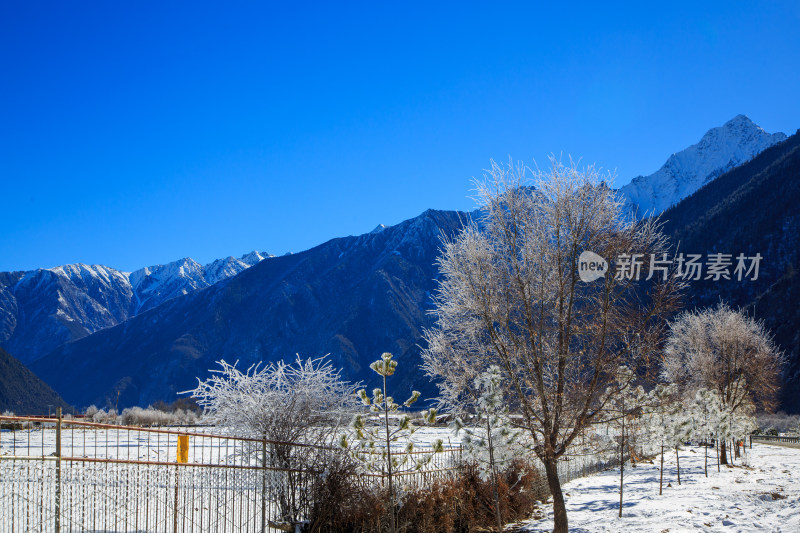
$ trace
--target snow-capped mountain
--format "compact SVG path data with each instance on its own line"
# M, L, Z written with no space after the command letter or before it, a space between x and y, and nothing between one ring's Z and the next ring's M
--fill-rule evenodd
M738 115L720 127L709 130L698 143L671 155L663 166L656 172L648 176L638 176L619 190L639 215L658 214L692 194L710 181L727 171L753 158L767 148L788 138L784 133L769 134L744 115Z
M189 257L162 265L151 266L129 273L101 265L74 264L23 272L0 273L0 345L26 364L44 355L62 343L78 339L97 331L120 323L177 296L218 283L237 274L271 255L254 250L237 259L232 257L217 260L204 266Z
M328 353L350 379L369 379L368 361L387 349L403 360L399 380L403 387L433 387L418 374L420 334L433 321L427 311L438 274L435 263L443 235L455 235L467 214L429 210L418 217L390 227L380 225L365 235L332 240L307 251L271 259L251 269L267 255L259 252L221 259L204 266L188 258L127 273L96 265L74 265L28 272L0 272L0 345L29 365L70 402L82 405L119 397L125 406L174 399L176 391L187 389L221 357L246 364L274 360L296 353L312 356ZM638 178L620 190L639 211L659 211L678 201L679 205L665 213L673 241L685 243L693 250L747 251L764 253L764 268L757 284L714 284L696 293L693 302L716 302L721 296L739 306L756 306L792 360L787 379L792 397L783 404L799 410L800 364L797 303L800 296L797 279L798 192L797 171L800 166L800 132L783 143L784 134L769 135L742 115L707 133L699 143L671 156L663 168L651 176ZM80 378L92 374L90 382Z
M275 258L214 286L179 296L124 323L62 345L30 366L72 405L104 404L111 399L124 405L146 405L157 400L174 400L178 391L190 389L220 359L240 362L240 369L261 361L276 361L296 353L306 356L328 354L346 379L370 381L369 362L382 352L391 351L401 362L394 384L398 389L423 391L423 397L433 397L436 389L419 368L422 330L433 325L430 295L436 291L437 266L442 235L453 236L460 230L467 213L430 210L413 219L359 236L333 239L310 250ZM796 304L800 296L797 241L800 234L800 182L796 178L800 164L800 133L766 150L748 162L719 177L666 213L671 241L686 243L687 250L760 253L765 257L759 279L747 283L710 281L693 288L687 305L710 305L722 298L736 306L753 307L756 318L764 319L789 357L783 407L800 410L800 336L800 313ZM81 380L89 372L95 379Z
M252 266L264 259L271 256L257 251L254 251L237 259L231 256L226 258L218 259L204 267L204 275L206 282L212 285L224 279L231 277Z
M240 369L261 361L274 361L297 354L316 357L327 353L348 380L368 380L373 376L368 363L382 352L391 351L401 363L394 378L397 389L421 391L430 398L435 387L419 373L421 330L433 326L429 297L435 290L438 273L436 263L442 235L453 236L460 230L467 213L428 210L415 218L362 235L333 239L309 250L270 259L222 283L172 299L117 326L61 346L30 366L69 401L79 405L92 403L105 404L106 395L119 396L119 405L144 405L187 389L220 359L240 362ZM79 385L73 380L77 372L88 372L101 377Z
M190 258L185 258L163 265L157 265L143 268L129 274L129 279L137 299L136 305L137 311L147 310L172 297L205 287L209 285L205 280L203 266Z
M264 259L273 256L263 252L253 251L238 258L230 257L218 259L204 266L199 264L191 258L185 258L166 264L146 267L133 272L128 275L136 300L135 310L134 314L150 309L171 298L202 288L207 287L225 279L234 276Z
M85 336L95 331L117 324L130 316L133 292L126 274L104 266L76 264L47 269L0 274L0 345L26 363L45 354L60 344Z

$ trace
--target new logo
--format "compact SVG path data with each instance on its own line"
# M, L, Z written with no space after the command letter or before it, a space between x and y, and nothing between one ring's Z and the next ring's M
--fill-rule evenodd
M578 273L581 280L587 283L603 277L608 270L608 264L604 258L593 252L589 251L585 251L580 254L578 261Z

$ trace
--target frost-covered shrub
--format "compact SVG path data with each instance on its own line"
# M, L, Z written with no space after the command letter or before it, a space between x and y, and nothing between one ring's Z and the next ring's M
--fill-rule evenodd
M120 416L120 423L124 425L153 426L163 426L174 425L178 423L177 417L172 413L167 413L156 409L150 408L144 409L140 407L131 407L123 410Z
M800 429L800 415L789 415L782 411L775 413L761 413L757 415L757 425L763 432L769 428L773 428L780 433L788 433L797 434Z
M355 386L342 380L339 372L324 358L302 360L299 355L293 365L283 362L271 363L264 367L255 364L243 372L223 360L218 362L221 369L211 370L212 376L203 382L199 380L196 388L188 392L204 410L211 422L227 428L237 435L285 442L330 443L329 437L349 421L356 408Z
M303 359L298 356L294 363L278 362L264 366L254 365L243 372L223 360L218 362L221 369L211 371L211 377L204 381L198 380L198 386L189 392L211 422L226 428L235 435L263 439L263 443L254 443L243 452L256 464L266 463L274 469L267 473L267 489L271 498L278 503L278 515L273 517L273 521L285 524L298 524L303 520L302 511L308 502L309 495L304 481L307 476L318 475L325 471L326 466L340 451L330 449L335 436L356 412L355 386L341 379L340 372L325 358Z

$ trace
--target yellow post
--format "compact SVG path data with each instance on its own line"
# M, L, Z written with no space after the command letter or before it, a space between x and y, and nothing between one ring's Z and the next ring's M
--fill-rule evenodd
M178 435L177 461L179 463L188 463L189 443L189 435Z

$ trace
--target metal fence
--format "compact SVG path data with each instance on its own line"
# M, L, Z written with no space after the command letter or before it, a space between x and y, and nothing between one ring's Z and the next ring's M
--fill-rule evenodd
M314 490L324 479L331 454L342 454L341 448L308 445L205 433L204 428L191 431L111 425L65 419L0 416L0 533L88 531L143 532L261 532L286 530L310 515ZM395 484L406 489L420 488L458 472L462 466L461 447L451 445L441 452L415 451L411 455L427 455L430 459L421 470L410 468L394 473ZM559 461L558 470L562 483L618 465L618 454L597 453L601 444L583 436ZM363 481L386 486L387 472L362 472ZM625 458L632 454L637 447L634 442ZM532 464L543 470L537 459L531 458ZM546 491L546 479L541 475L542 489Z
M800 437L796 436L759 435L750 435L750 448L752 448L753 441L768 444L791 447L800 447Z
M323 462L325 453L341 453L340 449L195 432L110 425L63 419L0 416L0 470L0 533L61 531L246 532L278 531L308 514L311 504L310 493L323 476L322 470L314 468L315 458ZM460 448L450 448L435 455L423 470L395 473L405 486L423 486L433 480L453 473L460 465ZM379 473L364 473L364 478L375 483L385 483L386 475Z

